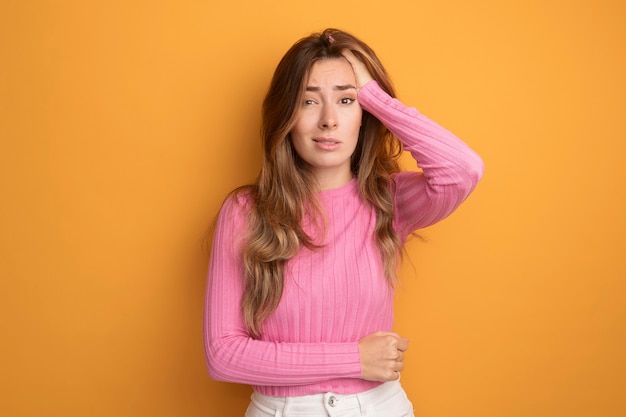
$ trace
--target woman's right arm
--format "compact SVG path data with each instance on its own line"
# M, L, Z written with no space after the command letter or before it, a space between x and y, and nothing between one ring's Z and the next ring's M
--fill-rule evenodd
M249 336L242 315L241 301L244 288L243 270L240 250L247 220L247 195L229 196L220 211L216 225L209 268L204 313L204 341L208 372L216 380L257 385L298 385L309 384L337 378L362 378L358 340L351 343L286 343L257 340Z

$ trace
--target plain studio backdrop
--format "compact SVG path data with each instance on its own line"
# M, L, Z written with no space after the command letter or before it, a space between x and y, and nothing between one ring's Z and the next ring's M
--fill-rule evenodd
M389 69L401 99L456 133L483 156L487 173L473 195L448 220L421 232L426 241L409 242L396 300L396 330L412 340L402 381L420 417L619 417L626 415L626 224L626 133L626 17L624 1L489 0L465 1L243 1L171 0L151 1L3 0L0 6L0 413L4 416L179 417L242 416L251 388L211 381L205 370L201 333L203 296L208 255L202 241L228 190L253 180L260 167L260 105L273 71L283 53L299 38L329 26L351 31L371 45Z

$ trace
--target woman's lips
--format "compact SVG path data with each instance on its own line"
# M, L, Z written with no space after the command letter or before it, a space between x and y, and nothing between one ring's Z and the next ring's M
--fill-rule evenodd
M313 138L313 140L316 144L317 147L323 150L330 151L334 150L338 148L341 142L333 138L321 137L315 137L317 138Z

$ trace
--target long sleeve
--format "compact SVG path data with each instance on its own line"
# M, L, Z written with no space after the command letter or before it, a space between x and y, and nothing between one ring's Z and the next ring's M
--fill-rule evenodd
M395 206L396 214L394 225L400 236L404 239L415 230L431 225L443 219L453 212L468 196L473 190L482 176L484 169L482 159L462 141L449 131L430 120L413 108L405 105L382 90L376 81L370 81L359 92L358 99L363 108L379 119L403 144L405 150L409 151L423 172L402 172L394 175L395 189Z
M205 350L209 374L215 379L229 382L244 383L259 386L285 386L310 384L335 378L360 378L360 360L357 342L335 343L286 343L278 341L255 340L248 335L241 311L241 301L244 288L242 265L240 254L241 239L245 232L247 204L243 195L228 198L218 215L208 275L208 282L205 302L204 329Z

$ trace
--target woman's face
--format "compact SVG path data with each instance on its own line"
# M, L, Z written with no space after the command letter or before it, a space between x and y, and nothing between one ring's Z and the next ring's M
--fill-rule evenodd
M330 189L339 187L349 182L352 177L350 166L350 159L357 145L362 115L362 110L357 100L356 80L351 65L343 58L320 60L313 64L308 78L304 95L296 114L296 122L290 133L293 145L299 156L309 164L318 180L322 189Z

